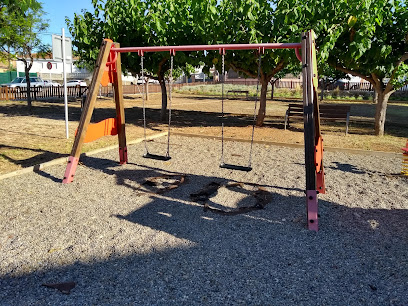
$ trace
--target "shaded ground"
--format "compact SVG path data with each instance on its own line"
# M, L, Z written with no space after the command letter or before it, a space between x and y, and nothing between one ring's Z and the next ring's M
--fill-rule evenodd
M73 184L60 184L65 165L56 165L41 171L5 179L0 185L0 197L3 201L0 221L0 304L5 305L401 305L408 305L407 279L408 275L406 221L408 217L408 179L392 175L398 171L398 158L327 152L325 156L327 193L319 196L320 229L318 233L306 230L303 150L276 146L254 144L253 170L249 173L219 168L219 140L175 136L172 140L172 159L166 162L143 159L143 146L131 145L128 152L132 162L121 166L117 164L117 149L82 158ZM234 216L219 215L203 209L203 205L192 200L189 194L196 193L211 182L225 183L244 182L245 188L220 188L206 200L211 207L230 209L253 205L252 186L262 186L272 195L264 209ZM178 187L165 193L150 192L145 179L171 173L184 173L186 181ZM227 159L236 162L245 161L248 144L227 142ZM42 283L74 282L76 286L69 295L47 288ZM163 149L163 144L149 143L151 151L158 152Z
M69 155L81 112L79 102L69 102L69 139L65 138L64 108L61 102L48 103L42 102L34 102L34 111L31 116L27 111L24 102L0 102L0 113L1 123L0 130L0 173L5 173L25 167L51 160L57 157ZM322 122L326 146L382 151L399 152L401 147L405 145L405 138L408 134L408 124L406 120L408 105L401 104L389 105L386 129L387 136L379 138L372 135L373 127L372 118L375 107L369 103L360 102L351 104L353 119L348 136L344 136L345 122ZM221 104L219 98L173 94L172 131L195 134L217 136L221 136ZM289 100L268 101L266 118L264 127L255 129L255 140L303 144L302 123L294 124L289 131L283 129L283 119ZM253 118L254 102L245 100L225 100L225 137L250 139ZM127 130L127 140L143 137L143 124L142 101L139 95L125 98ZM151 94L147 106L148 135L166 129L167 125L158 123L161 94ZM106 118L115 116L114 104L111 98L97 100L93 121L97 122ZM84 152L117 143L116 137L106 137L84 146Z

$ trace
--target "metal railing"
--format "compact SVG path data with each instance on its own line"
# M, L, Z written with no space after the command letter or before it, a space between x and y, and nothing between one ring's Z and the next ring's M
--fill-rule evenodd
M64 98L64 90L62 86L52 86L50 87L30 87L30 95L33 100L38 100L50 98ZM22 87L18 88L0 87L0 100L26 100L28 92L26 88ZM67 87L67 93L68 97L80 98L87 92L88 87L84 86L82 87L76 86L78 87Z
M325 90L331 91L338 89L341 91L359 91L372 92L374 87L368 82L343 82L328 85ZM57 98L63 98L63 86L52 86L39 88L35 87L31 87L31 95L32 99ZM14 88L0 87L0 100L25 100L27 97L27 90L23 88L17 89ZM275 88L299 89L302 88L302 82L297 80L279 80L275 82ZM257 79L248 79L240 78L238 79L230 79L226 80L225 84L252 86L257 84ZM143 92L142 85L133 84L131 85L123 85L123 93L129 95L139 95ZM80 98L86 93L88 87L68 87L67 89L69 97ZM187 86L208 85L219 84L219 82L215 82L211 80L207 82L177 83L173 84L173 89L178 90L183 87ZM100 86L99 96L113 96L113 87L110 85L106 86ZM161 93L161 86L158 84L148 84L148 93ZM408 93L408 86L405 86L397 91L404 94Z

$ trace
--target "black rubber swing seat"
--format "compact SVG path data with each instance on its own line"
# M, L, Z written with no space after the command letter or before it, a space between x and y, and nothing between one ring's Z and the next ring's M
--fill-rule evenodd
M250 172L252 169L252 167L246 166L236 165L221 163L220 165L220 169L221 168L232 170L242 171L246 172Z
M171 157L167 155L168 156L159 155L148 153L147 153L142 156L145 158L152 159L156 160L167 161L171 159Z

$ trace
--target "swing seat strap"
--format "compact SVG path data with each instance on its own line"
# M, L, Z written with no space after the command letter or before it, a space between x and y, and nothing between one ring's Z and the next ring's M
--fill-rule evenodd
M248 166L235 165L231 164L222 163L220 164L220 168L222 168L232 170L236 170L240 171L249 172L252 170L252 167Z
M172 158L168 155L162 156L164 155L158 155L147 152L147 154L146 152L143 156L143 158L153 159L156 160L167 161L171 159Z

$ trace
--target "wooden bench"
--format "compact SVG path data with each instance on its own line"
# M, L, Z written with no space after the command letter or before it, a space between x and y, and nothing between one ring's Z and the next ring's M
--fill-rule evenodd
M350 114L350 106L348 105L319 104L320 120L331 121L341 121L346 120L346 128L345 132L347 135L349 126ZM290 119L303 120L303 104L289 104L288 108L285 115L285 130L289 125Z
M229 99L229 95L230 93L237 94L244 94L246 95L246 99L248 99L249 91L245 90L228 90L227 95L227 99Z

